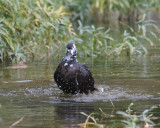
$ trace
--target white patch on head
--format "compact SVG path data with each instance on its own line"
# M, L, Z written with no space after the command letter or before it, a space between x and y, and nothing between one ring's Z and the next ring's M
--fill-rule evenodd
M64 66L67 66L68 64L69 63L65 63Z
M70 52L72 56L74 55L75 57L77 53L77 49L74 43L71 49L66 48L66 53L69 52Z
M71 50L71 54L74 55L75 51L77 51L75 44L73 44L73 46Z

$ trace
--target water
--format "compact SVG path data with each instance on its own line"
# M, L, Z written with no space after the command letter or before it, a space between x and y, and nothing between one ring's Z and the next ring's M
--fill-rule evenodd
M98 115L99 122L105 125L111 125L113 120L119 119L115 114L119 110L125 111L130 103L132 102L135 104L133 109L137 112L141 112L149 108L154 105L160 105L160 49L151 49L151 54L147 56L138 56L132 59L125 57L107 58L103 57L95 59L87 58L79 60L79 62L83 62L89 67L92 72L95 79L95 85L99 91L92 94L87 95L83 94L74 95L66 95L61 91L58 88L55 84L53 77L53 73L59 62L60 58L56 60L45 63L30 63L27 69L7 69L1 68L0 73L0 102L1 106L0 111L0 128L10 127L14 123L19 120L23 119L13 127L18 128L18 127L29 128L74 128L79 127L78 124L85 122L86 118L87 117L79 113L84 111L87 115L93 112ZM106 120L101 118L101 113L99 110L100 107L105 113L115 115L115 118L110 118ZM160 113L158 110L154 112L160 117ZM116 108L114 110L111 100Z

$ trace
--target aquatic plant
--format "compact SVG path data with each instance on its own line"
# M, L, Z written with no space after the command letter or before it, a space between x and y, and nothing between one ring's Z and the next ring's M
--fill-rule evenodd
M154 35L156 35L152 29L155 29L159 31L159 27L155 24L153 20L146 20L146 14L144 14L142 18L137 23L137 29L133 29L133 28L125 24L122 24L128 28L129 29L124 30L124 33L122 37L122 43L117 43L116 48L109 54L113 53L120 54L120 53L125 51L130 55L137 54L141 54L145 53L146 54L148 53L147 46L155 46L156 43L153 41L152 40Z
M96 120L92 115L94 115L94 113L92 113L89 115L85 114L87 113L82 112L80 113L87 117L86 121L84 122L86 123L82 123L78 125L81 127L86 128L91 127L104 128L104 125L102 124L98 124ZM90 120L90 119L94 122L89 122Z
M148 113L151 111L155 108L157 107L154 106L149 109L143 111L142 114L138 115L134 114L132 109L130 108L135 104L131 103L126 111L127 112L118 111L117 114L121 115L124 119L125 120L121 120L122 124L124 124L124 127L127 128L134 128L147 127L151 127L155 126L155 123L151 120L152 114Z
M153 109L157 108L158 107L154 106L149 109L144 110L142 113L143 114L138 115L134 113L134 111L130 108L135 104L131 103L128 107L129 108L125 111L127 112L121 111L117 111L116 114L120 115L122 119L119 121L118 120L112 121L113 125L111 125L112 128L117 127L132 128L150 127L152 127L156 125L152 120L153 114L150 112L154 110ZM103 125L97 122L94 116L98 114L92 113L89 115L85 114L87 113L82 112L80 113L84 115L88 117L87 118L85 122L85 123L80 124L79 126L84 127L84 128L92 126L101 127L105 127L105 125ZM102 109L99 110L101 111L103 118L104 118L108 119L114 117L114 115L107 114L102 111ZM92 121L94 122L90 122L90 118Z
M96 28L94 25L88 26L83 26L83 25L80 20L79 22L78 20L79 26L77 29L78 32L77 33L71 40L73 40L75 42L80 43L78 44L77 45L79 49L79 51L83 51L79 53L82 54L89 56L95 56L99 55L103 53L107 50L109 42L112 41L113 41L113 39L109 34L109 29L105 30L104 27L100 27Z
M100 27L96 28L94 25L88 26L83 26L83 25L80 20L79 22L78 20L79 26L77 29L78 32L77 33L72 40L79 43L78 47L80 50L78 51L84 51L81 54L92 56L107 55L107 56L114 55L126 54L130 56L140 54L140 55L149 53L148 52L147 47L150 46L155 46L156 43L153 40L152 42L152 38L156 38L159 43L160 39L158 37L157 39L156 33L151 29L157 29L155 30L159 31L159 27L151 20L146 20L146 14L144 14L142 18L137 23L136 29L134 29L128 25L127 24L121 23L125 27L123 35L122 35L117 38L110 36L113 34L110 34L110 29L105 30L105 28L104 27ZM118 36L118 31L117 34Z
M120 0L84 0L86 1L78 0L65 0L63 4L67 5L66 10L67 8L67 11L71 12L70 17L71 21L75 24L77 24L77 20L81 20L83 25L95 24L98 26L101 24L103 24L108 27L109 25L113 26L118 23L123 22L132 26L133 27L137 20L141 18L144 13L145 13L150 16L153 14L151 13L159 12L160 1L158 0L151 0L153 1L147 0L126 0L128 1ZM114 14L114 18L113 16Z
M21 117L21 118L12 124L9 128L12 128L18 124L23 121L24 117Z
M69 19L70 17L71 22L75 24L76 25L78 20L81 20L83 25L85 25L90 24L93 19L91 12L92 6L92 2L94 1L90 0L75 0L77 1L73 0L65 0L64 3L64 4L68 6L66 6L66 11L70 12Z

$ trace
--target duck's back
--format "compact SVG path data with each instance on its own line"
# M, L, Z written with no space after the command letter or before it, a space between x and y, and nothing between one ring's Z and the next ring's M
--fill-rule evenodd
M87 93L94 90L94 80L91 73L87 67L86 66L75 61L70 61L72 62L67 63L62 60L58 67L57 68L54 74L54 78L59 88L65 92L68 93L76 94L77 93Z

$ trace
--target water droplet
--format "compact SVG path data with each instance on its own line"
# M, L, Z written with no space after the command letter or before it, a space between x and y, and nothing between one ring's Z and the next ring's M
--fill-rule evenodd
M70 67L73 67L73 64L71 64Z
M68 64L69 63L65 63L64 66L67 66Z

